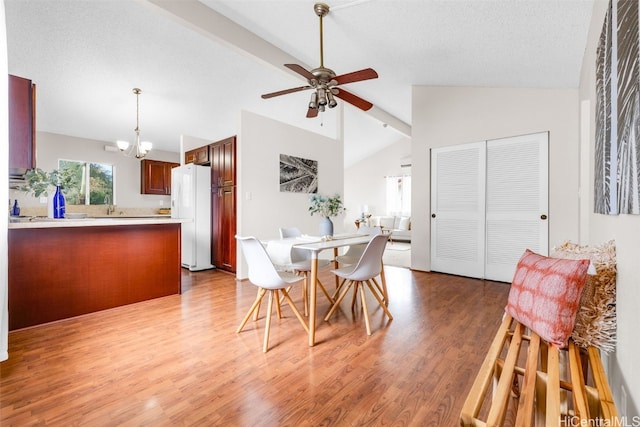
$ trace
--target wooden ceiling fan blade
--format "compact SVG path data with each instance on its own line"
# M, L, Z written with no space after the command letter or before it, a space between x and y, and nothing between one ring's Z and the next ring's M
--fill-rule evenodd
M351 83L365 80L378 78L377 72L371 68L367 68L361 70L341 75L334 78L338 85L343 84Z
M309 89L312 87L307 85L308 86L297 87L270 93L261 95L262 98L265 99L287 94L304 90Z
M334 88L338 92L333 95L359 108L364 111L367 111L373 107L373 104L356 95L355 95L340 88Z
M306 118L313 118L317 117L318 113L318 109L316 108L309 108L307 112Z
M317 78L308 70L307 70L303 67L297 64L284 64L285 66L286 67L295 72L306 78L308 80L314 80Z

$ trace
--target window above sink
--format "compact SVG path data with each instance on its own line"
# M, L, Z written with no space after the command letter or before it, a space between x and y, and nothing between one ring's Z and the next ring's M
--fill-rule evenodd
M99 163L69 160L58 160L58 166L59 172L69 176L69 183L64 190L67 205L115 205L115 191L114 187L115 177L115 170L114 165Z

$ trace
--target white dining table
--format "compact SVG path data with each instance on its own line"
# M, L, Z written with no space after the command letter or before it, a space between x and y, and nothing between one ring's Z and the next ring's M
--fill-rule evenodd
M298 240L292 246L296 248L310 251L312 260L311 267L311 275L309 279L309 334L308 338L309 346L315 346L316 310L317 283L318 273L318 261L320 252L333 248L333 258L336 268L338 268L338 264L336 260L339 248L354 245L370 243L369 242L374 236L365 234L349 234L339 235L333 235L331 240L310 241ZM336 275L336 281L338 280Z

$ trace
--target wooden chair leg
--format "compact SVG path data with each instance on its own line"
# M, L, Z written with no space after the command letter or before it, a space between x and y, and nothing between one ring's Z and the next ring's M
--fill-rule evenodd
M283 303L285 300L283 295L281 298L280 296L280 303ZM290 286L286 288L288 292L289 291L290 291L292 287Z
M309 329L302 315L293 302L288 292L284 289L281 291L283 292L283 296L289 304L292 310L300 322L307 333L308 334L309 333Z
M335 300L339 294L339 293L346 281L346 279L343 279L336 288L336 289L332 296L332 299Z
M336 301L332 306L327 314L323 320L328 321L330 317L337 308L342 301L346 295L349 289L353 283L352 281L349 281L346 286L343 286L343 289L341 293Z
M242 330L253 313L259 309L259 307L260 303L266 292L266 290L262 288L258 288L258 294L254 302L249 310L243 319L239 327L237 328L236 333L238 333Z
M269 293L268 305L266 319L265 331L263 347L263 352L267 353L268 349L268 343L270 332L271 320L271 316L273 305L273 300L274 292L272 289Z
M389 301L389 299L387 293L386 285L384 281L382 281L382 287L375 278L370 279L372 280L376 287L382 297L383 300L388 307Z
M334 299L329 295L326 289L320 281L321 280L319 280L316 281L318 287L319 286L322 291L331 304L335 303L334 302Z
M279 291L277 289L272 291L272 293L274 293L275 302L276 306L276 311L279 319L283 318L282 317L282 316Z
M367 281L366 283L369 288L376 299L389 319L389 320L393 320L393 317L384 302L374 289L370 282Z
M389 298L387 290L385 273L384 270L384 265L382 265L381 268L380 276L382 285L383 292L382 293L384 297L385 304L388 305L389 303Z
M259 317L259 314L262 297L261 299L261 296L257 302L257 305L254 314L254 321L257 321ZM259 297L261 290L259 287L257 294ZM264 292L263 295L264 297ZM266 290L265 291L266 293Z
M306 316L308 316L308 289L307 285L308 281L308 276L307 272L295 271L296 276L303 276L304 280L301 287L301 294L303 306L304 314ZM280 299L281 303L285 301L284 295ZM291 287L287 287L286 291L290 293Z
M355 286L353 286L353 292L352 297L351 308L352 312L355 312L355 308L357 301L357 296L359 288L358 283L357 281Z
M363 288L360 293L361 296L362 308L365 320L366 329L367 331L367 335L372 335L371 330L370 322L368 312L368 308L366 302L366 296ZM356 288L357 288L364 285L361 284L364 282L357 282L356 284Z

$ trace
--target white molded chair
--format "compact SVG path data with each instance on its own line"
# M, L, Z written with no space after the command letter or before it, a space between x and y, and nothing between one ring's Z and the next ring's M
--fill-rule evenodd
M356 264L360 259L367 245L367 244L351 245L345 254L340 256L336 257L336 261L344 266ZM380 276L382 287L375 279L371 279L381 292L386 305L390 304L389 303L388 295L386 287L386 279L384 273L384 267L382 264L380 272ZM366 234L374 236L382 234L382 228L371 226L360 226L357 232L359 234ZM344 279L338 286L333 296L334 300L337 296L340 289L344 284Z
M308 285L308 278L310 274L312 261L311 256L311 252L306 250L293 247L291 250L291 264L289 267L296 273L301 275L304 279L302 290L304 313L306 317L308 314L308 294L309 290ZM288 238L300 237L302 234L298 228L294 227L290 227L288 228L280 228L279 230L281 239ZM317 280L317 284L329 301L333 304L333 299L328 293L320 280ZM325 267L330 264L330 260L318 259L318 269Z
M365 284L377 301L389 319L394 320L383 299L384 297L377 292L381 292L379 286L371 284L380 273L382 268L382 256L389 236L380 234L373 237L366 247L360 259L357 264L334 270L331 271L339 277L346 279L346 286L343 285L339 296L325 317L324 321L328 321L333 312L337 309L351 287L354 288L352 307L356 300L358 291L360 290L363 314L365 319L367 334L371 336L371 328L368 313L365 291Z
M248 265L248 276L251 283L259 288L257 297L236 331L237 334L242 330L251 316L259 307L263 297L268 292L269 296L266 320L265 333L263 347L263 352L267 352L273 303L275 301L279 319L282 317L279 299L279 292L283 292L281 293L308 334L309 330L301 314L293 302L286 289L303 280L303 278L287 272L278 272L272 262L262 244L254 237L244 237L236 236L237 241L241 244L244 255Z
M336 257L336 261L343 265L354 264L358 262L362 255L367 244L350 245L345 253L345 254ZM357 234L362 234L375 235L382 234L382 230L380 227L360 226L357 231Z

